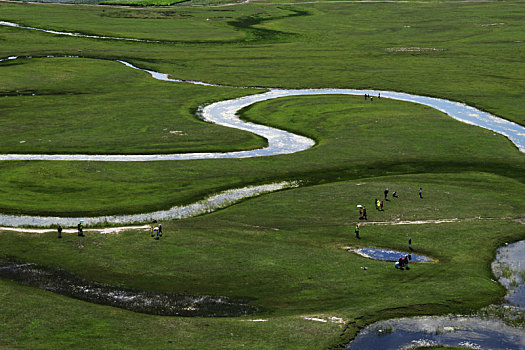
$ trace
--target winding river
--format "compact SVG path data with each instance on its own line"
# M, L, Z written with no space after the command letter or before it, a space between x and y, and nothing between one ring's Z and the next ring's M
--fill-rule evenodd
M289 154L306 150L316 144L311 139L285 131L240 120L235 114L241 109L258 102L284 97L311 95L368 95L421 104L436 109L461 122L481 127L503 135L513 142L521 152L525 152L525 127L461 103L432 97L415 95L399 92L374 90L336 89L282 89L268 88L267 92L211 104L201 109L202 117L205 121L254 133L267 139L268 146L261 149L234 152L142 155L91 155L73 154L67 155L45 154L0 154L0 160L55 160L78 161L152 161L256 157ZM447 318L433 317L390 320L367 326L346 349L379 348L387 348L424 345L449 344L468 347L500 347L514 349L523 349L525 345L523 330L510 327L497 320L486 320L474 317L451 316ZM12 216L0 215L0 224L15 226L28 224L19 222L27 220L31 221L30 225L43 226L59 223L61 219L67 219L77 222L79 218L47 218L26 216ZM23 26L10 22L0 21L0 25L20 29L46 32L50 34L102 39L159 42L137 39L108 37L55 31ZM118 61L127 67L144 71L156 79L165 81L182 82L165 74L139 68L125 61ZM143 221L145 217L130 216L130 218L116 217L90 218L95 222L103 221L125 223ZM276 185L251 192L248 196L294 186L289 183L281 183ZM245 198L244 189L238 189L240 193L235 200ZM203 85L214 85L195 81L183 81L187 83ZM160 212L139 215L150 217L160 216ZM173 216L165 215L164 219L174 218L180 215L180 211ZM17 59L17 57L7 57L0 61ZM449 343L446 335L451 335L454 340ZM514 254L523 260L524 253ZM424 338L429 334L434 334L433 338Z

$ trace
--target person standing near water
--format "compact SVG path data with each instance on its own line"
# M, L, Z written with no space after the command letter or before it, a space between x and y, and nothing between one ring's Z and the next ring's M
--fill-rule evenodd
M58 238L62 238L62 229L61 225L58 225L58 229L57 227L58 233Z
M79 223L77 226L78 236L80 237L84 237L82 223Z
M162 231L162 226L160 223L158 226L158 232L160 237L162 237L163 232Z
M409 250L412 251L413 251L412 246L412 240L410 237L408 241Z

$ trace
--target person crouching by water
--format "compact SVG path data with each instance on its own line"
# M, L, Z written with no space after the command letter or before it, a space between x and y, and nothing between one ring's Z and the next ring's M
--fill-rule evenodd
M406 268L406 270L409 270L408 261L409 261L409 257L408 255L404 257L400 257L396 263L395 261L395 268L398 269L402 269L402 270Z
M156 225L155 228L153 230L153 236L155 236L154 240L155 239L159 239L159 229Z

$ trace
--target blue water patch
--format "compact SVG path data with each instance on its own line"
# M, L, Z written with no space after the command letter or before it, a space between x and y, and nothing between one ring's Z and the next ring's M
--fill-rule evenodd
M377 260L386 261L390 261L394 262L399 260L399 258L405 258L408 254L410 262L421 262L419 263L430 262L434 260L429 257L412 253L379 248L365 247L357 247L355 248L349 248L346 250L354 252L362 256L373 259Z
M427 346L445 346L462 347L474 349L509 349L522 350L525 339L523 329L515 328L505 325L500 321L455 316L451 317L422 317L406 318L383 321L374 324L363 329L355 340L348 345L344 350L363 349L406 349Z

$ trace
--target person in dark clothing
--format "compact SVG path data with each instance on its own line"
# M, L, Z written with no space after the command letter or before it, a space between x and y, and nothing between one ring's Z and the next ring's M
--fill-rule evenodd
M387 187L384 191L384 198L386 201L387 199L388 201L387 196L389 192L389 190Z
M77 225L78 235L80 237L84 237L82 223L80 223Z
M419 197L422 198L423 198L422 195L422 189L420 186L419 193Z
M398 260L398 265L400 269L403 269L404 265L404 261L403 257L400 257Z
M160 237L162 237L163 232L162 231L162 226L160 223L158 226L158 232Z
M410 237L408 241L409 250L412 251L413 251L412 246L412 240Z
M398 198L398 195L396 191L394 191L392 196L395 198Z
M404 260L404 265L407 271L408 270L409 270L408 262L409 263L408 255L406 256L405 256L403 260Z
M62 238L62 229L61 225L58 225L58 229L57 227L58 233L58 238Z
M367 214L366 207L363 207L363 209L362 216L364 220L367 220Z

